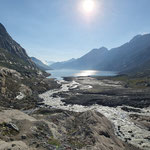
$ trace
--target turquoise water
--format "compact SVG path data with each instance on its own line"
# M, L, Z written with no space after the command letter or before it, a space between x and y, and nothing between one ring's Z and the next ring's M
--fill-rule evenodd
M74 76L72 77L85 76L114 76L118 74L116 72L108 71L91 70L75 70L67 69L63 69L61 70L49 70L46 72L51 73L50 79L51 78L62 79L63 77L67 77Z

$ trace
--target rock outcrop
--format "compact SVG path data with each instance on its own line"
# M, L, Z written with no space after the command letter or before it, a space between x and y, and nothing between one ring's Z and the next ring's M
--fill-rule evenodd
M10 142L0 141L0 149L3 150L31 150L29 148L24 142L20 141L16 141Z
M0 105L4 107L10 108L24 109L35 108L40 100L38 96L38 94L50 89L59 87L59 86L56 81L55 81L52 79L46 79L42 77L38 76L36 76L36 78L31 75L30 78L27 76L25 76L15 70L6 68L4 67L0 67Z
M123 142L114 135L113 127L111 123L101 114L97 112L93 111L89 111L81 113L71 112L62 110L52 109L38 109L28 115L22 112L15 110L9 109L5 110L1 107L0 116L1 116L0 121L0 150L4 150L7 148L11 148L16 150L23 149L52 150L56 149L61 150L76 150L74 149L90 150L139 150L136 148Z

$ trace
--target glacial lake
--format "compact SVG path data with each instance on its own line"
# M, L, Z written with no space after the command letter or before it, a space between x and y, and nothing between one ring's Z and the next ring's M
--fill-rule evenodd
M64 77L71 77L86 76L113 76L117 75L117 72L107 71L91 70L78 70L66 69L63 69L59 70L49 70L46 72L51 73L51 76L48 78L55 78L59 80L63 78Z

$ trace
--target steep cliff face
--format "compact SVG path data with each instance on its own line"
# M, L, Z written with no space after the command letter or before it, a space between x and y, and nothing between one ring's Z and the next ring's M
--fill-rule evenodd
M4 26L0 23L0 66L8 67L8 68L17 70L19 72L23 74L25 73L26 74L30 73L31 74L38 74L39 70L36 66L28 56L24 48L21 47L17 42L13 40L6 30Z
M46 82L45 76L49 75L45 72L40 70L34 63L27 54L25 50L16 42L15 42L7 32L5 28L1 23L0 25L0 106L15 108L20 109L27 109L32 107L36 107L38 99L38 93L43 92L51 88L53 84L49 84L47 80Z

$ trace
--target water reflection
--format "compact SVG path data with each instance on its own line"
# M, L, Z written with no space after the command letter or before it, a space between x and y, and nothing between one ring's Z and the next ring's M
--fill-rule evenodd
M91 70L82 70L78 73L75 73L74 76L93 76L99 74L97 73L101 71Z
M115 76L116 74L116 72L107 71L91 70L80 70L66 69L63 69L59 70L52 70L46 71L52 74L51 75L49 78L55 78L59 80L63 79L61 78L63 77L76 76L74 77L81 76Z

